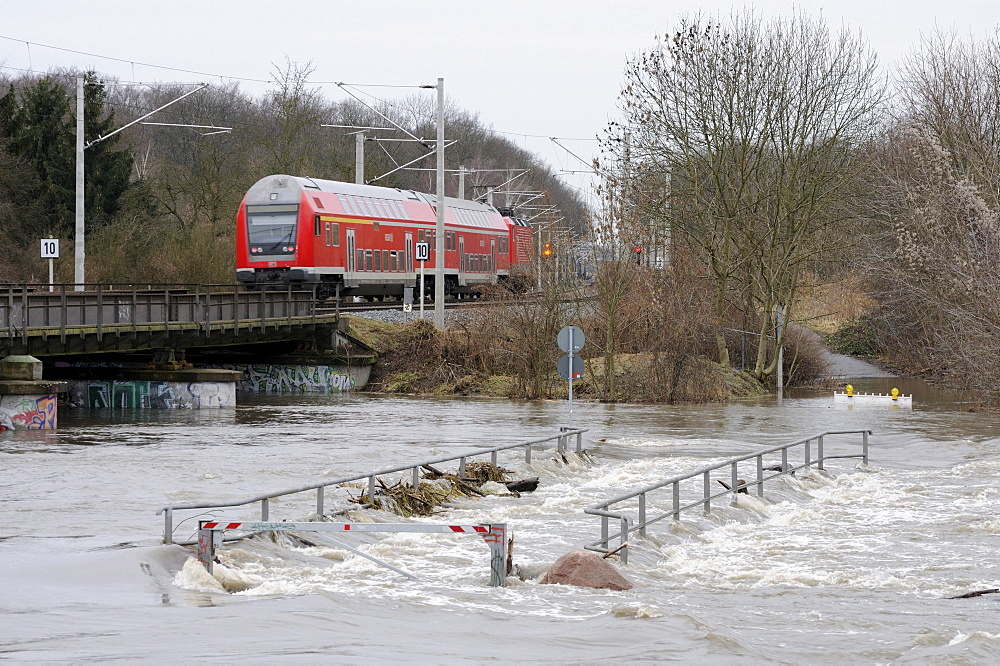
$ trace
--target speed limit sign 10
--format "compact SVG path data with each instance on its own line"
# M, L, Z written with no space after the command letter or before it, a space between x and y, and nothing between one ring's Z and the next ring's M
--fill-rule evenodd
M41 239L41 258L59 258L59 239L53 238Z
M427 242L417 242L415 245L415 259L418 261L429 261L430 255L430 244Z

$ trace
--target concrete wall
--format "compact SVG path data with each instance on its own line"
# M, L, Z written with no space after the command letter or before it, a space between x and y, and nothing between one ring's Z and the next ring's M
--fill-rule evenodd
M68 380L68 402L71 407L106 408L112 409L127 408L152 409L205 409L236 407L236 390L234 382L219 382L201 381L183 382L152 380L106 380L84 379L80 380Z
M237 390L241 393L266 394L308 393L327 394L363 388L370 376L371 366L356 367L344 365L331 366L327 365L257 364L224 364L211 367L240 371L244 374L244 379L238 383Z
M0 431L11 430L22 430L55 429L57 425L57 401L55 395L0 395Z

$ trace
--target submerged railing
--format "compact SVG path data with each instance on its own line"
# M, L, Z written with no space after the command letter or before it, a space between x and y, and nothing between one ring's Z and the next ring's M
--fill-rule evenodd
M868 438L873 432L869 430L828 431L707 466L605 501L585 509L585 513L601 517L601 539L585 546L586 549L603 553L618 552L623 563L627 563L629 534L636 532L645 537L649 525L670 517L680 521L682 511L701 506L706 514L711 512L711 500L730 495L735 505L738 493L747 493L754 487L759 497L764 497L765 482L800 470L815 467L823 471L825 461L842 458L862 458L864 464L868 463ZM836 435L861 435L861 453L828 455L825 438ZM669 488L672 495L671 509L651 518L647 516L647 495ZM713 472L729 468L728 483L716 477L726 487L723 491L713 492ZM748 461L755 461L755 478L749 482L740 477L739 465ZM802 447L803 456L801 464L790 464L788 451ZM619 520L621 528L617 533L609 533L610 519ZM614 539L619 539L619 546L612 551L609 543ZM812 442L816 442L816 458L812 457ZM682 501L682 484L686 492Z
M295 488L268 493L246 499L227 502L188 503L165 506L157 511L157 515L164 514L164 531L163 542L167 544L191 545L197 543L196 539L173 541L175 511L203 511L246 506L260 502L260 521L265 522L269 521L270 503L273 499L306 492L315 491L316 516L324 515L325 491L326 487L367 479L368 498L374 497L378 477L401 472L410 472L412 487L419 487L420 469L458 460L458 477L465 477L467 460L489 454L491 463L497 465L499 452L523 448L526 464L530 464L533 448L555 441L556 453L563 453L568 450L570 438L575 437L575 452L583 452L582 435L587 429L564 429L555 435L512 444L474 450L401 465L376 471L323 481Z

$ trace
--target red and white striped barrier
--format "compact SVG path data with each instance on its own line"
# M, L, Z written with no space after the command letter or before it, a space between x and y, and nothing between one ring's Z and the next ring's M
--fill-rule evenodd
M272 522L250 521L248 522L203 522L201 529L217 531L234 530L261 531L294 531L298 530L321 531L386 532L448 533L468 533L489 534L490 525L428 525L408 523L397 524L389 523L337 523L315 522Z
M320 522L273 522L251 521L231 522L201 521L198 533L198 559L211 574L216 551L222 544L222 532L229 530L235 530L255 532L270 531L356 532L461 533L477 534L482 537L491 550L491 586L504 586L506 577L507 542L506 535L506 524L450 525L410 523L342 523ZM395 570L399 570L379 561L383 565Z

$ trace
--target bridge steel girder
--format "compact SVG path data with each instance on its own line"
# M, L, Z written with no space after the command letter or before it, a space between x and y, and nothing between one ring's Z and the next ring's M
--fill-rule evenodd
M287 320L261 328L259 320L247 320L237 329L233 327L205 327L198 324L184 323L171 324L170 328L149 326L104 326L100 331L94 326L67 328L64 334L57 328L29 328L27 334L11 337L4 331L0 331L0 358L12 354L29 354L36 357L117 352L147 351L157 349L188 349L244 345L284 341L317 340L320 347L328 346L337 330L336 318L326 323L318 320L331 318L327 315L321 315L306 321L288 324Z

